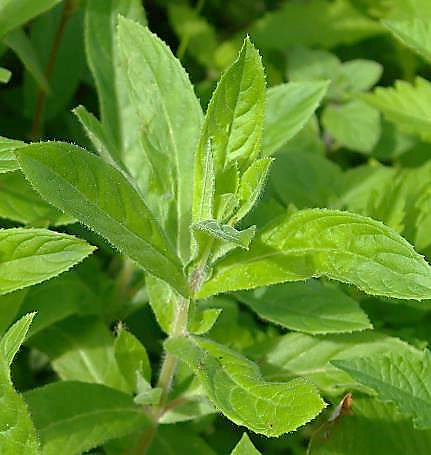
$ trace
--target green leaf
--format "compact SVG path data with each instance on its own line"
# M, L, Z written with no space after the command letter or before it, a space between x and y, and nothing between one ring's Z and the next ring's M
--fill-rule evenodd
M20 1L12 0L3 0L0 5L0 38L5 35L9 31L25 23L34 17L53 7L56 4L60 2L60 0L18 0Z
M65 271L82 260L96 249L84 241L68 235L42 229L13 228L11 229L0 229L0 294L2 294L35 284L53 277Z
M9 367L13 357L24 339L34 314L26 316L12 326L0 341L0 406L2 410L0 414L0 453L7 455L21 454L36 455L40 455L38 437L29 414L27 407L22 398L14 389L10 377Z
M423 257L416 253L411 245L390 228L375 220L347 212L323 209L309 209L282 216L268 225L256 238L248 252L234 252L216 265L212 278L203 285L197 296L202 297L224 291L256 288L260 286L321 276L353 284L369 294L384 295L397 298L426 299L431 297L431 269Z
M394 20L386 19L382 21L383 25L399 40L404 44L423 57L429 62L431 62L431 27L430 23L422 18L415 17L408 20Z
M341 74L345 76L347 85L347 90L354 92L358 92L367 91L377 83L381 76L383 71L382 65L377 62L363 59L355 59L350 61L345 62L341 65L339 70Z
M287 328L312 334L326 333L349 332L373 328L366 315L361 309L357 302L333 286L326 286L317 281L311 281L306 283L289 283L237 294L238 299L249 306L262 318Z
M414 133L418 135L427 142L431 142L431 83L424 79L418 76L415 80L413 85L408 82L400 80L396 81L394 87L377 87L372 94L364 94L363 99L379 110L385 115L387 119L393 122L403 131L409 133Z
M17 28L10 32L3 41L9 47L14 51L21 61L26 69L34 78L40 87L46 92L50 91L49 85L43 69L36 53L29 38L23 30L24 29Z
M246 358L222 345L202 338L190 337L179 337L166 340L165 346L168 351L187 363L194 371L201 382L209 398L219 410L237 425L244 425L255 432L269 436L278 436L293 430L315 417L324 408L324 403L313 386L300 379L293 380L288 383L272 383L264 381L257 366Z
M187 75L179 62L164 43L147 29L130 20L120 17L118 29L118 44L121 66L132 101L141 121L140 131L143 151L135 164L133 176L139 168L138 182L145 198L149 198L148 205L158 217L168 237L174 239L177 255L186 263L190 258L190 227L192 220L193 172L195 150L198 144L202 118L202 111Z
M19 165L16 160L13 152L18 148L26 145L24 142L17 140L10 139L0 136L0 173L9 172L19 169Z
M191 226L193 230L206 234L209 238L214 239L223 240L221 241L232 243L244 249L248 250L255 233L255 226L242 231L238 231L230 225L221 225L215 220L205 220Z
M258 451L254 446L250 440L247 434L248 433L243 433L243 435L240 440L231 453L231 455L259 455L261 452Z
M43 455L78 455L102 444L109 439L116 438L144 429L151 424L142 408L135 405L132 396L99 384L91 384L82 382L60 381L26 392L24 397L31 411L32 416L41 438Z
M374 108L368 105L364 101L355 99L344 104L327 106L323 112L321 120L323 126L328 134L334 139L337 144L362 153L369 154L373 149L377 143L381 132L379 112Z
M318 81L314 82L292 82L285 84L278 85L267 90L266 101L264 129L262 148L264 156L269 156L273 154L302 129L319 105L328 88L329 82L325 81Z
M63 210L103 236L122 252L141 265L144 269L165 280L182 293L186 293L185 279L182 273L179 261L172 252L160 231L160 227L136 190L122 172L82 149L70 144L55 142L30 145L17 151L16 155L26 176L39 193L55 206Z
M114 355L121 372L129 386L131 391L136 391L137 374L142 375L147 381L151 381L151 367L147 353L144 346L141 343L135 336L120 325L118 329L118 334L114 346Z
M8 70L8 69L1 67L0 68L0 83L4 83L4 84L8 83L12 75L11 71Z
M193 190L197 197L194 197L192 210L193 220L198 221L210 219L214 217L215 180L214 160L212 143L212 139L209 138L205 148L204 146L202 154L197 161L194 173L194 186Z
M22 305L24 299L29 288L26 289L8 293L8 294L0 296L0 335L3 335L6 330L16 319L16 317Z
M402 412L413 415L415 424L420 429L431 428L431 355L428 350L422 351L416 350L412 352L396 353L383 353L376 355L332 361L335 366L347 372L356 380L376 390L381 399L393 401Z
M137 385L136 389L137 393L134 399L134 402L142 406L149 405L155 405L159 404L161 399L162 393L162 389L157 387L156 388L152 388L150 383L139 374L137 376L137 381L135 381Z

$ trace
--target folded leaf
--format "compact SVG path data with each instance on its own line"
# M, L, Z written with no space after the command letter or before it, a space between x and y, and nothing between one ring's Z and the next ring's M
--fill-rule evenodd
M211 279L203 285L198 295L202 297L220 292L251 288L288 281L294 281L324 275L330 278L355 285L367 293L407 299L431 299L431 267L413 248L409 243L390 228L372 219L347 212L323 209L309 209L282 216L266 227L256 238L248 252L235 252L218 263Z
M32 417L41 437L43 455L78 455L102 444L109 439L116 438L144 429L151 423L142 408L134 404L132 396L99 384L91 384L83 382L65 381L60 381L25 393L24 398L30 408Z
M24 316L11 327L9 329L5 335L0 341L0 354L7 363L9 367L23 342L26 336L33 319L36 313L31 313Z
M428 350L422 351L416 350L412 352L374 354L370 356L340 360L335 360L331 363L347 372L359 382L376 390L381 399L393 401L402 412L413 415L416 426L422 429L431 427L431 355Z
M219 410L237 425L244 425L255 432L269 436L278 436L293 430L314 418L324 407L324 403L313 386L300 379L296 379L286 383L273 383L264 381L256 365L241 355L219 344L202 338L190 337L179 337L170 339L164 344L167 350L184 361L192 368L202 384L209 398Z
M186 287L179 260L175 255L161 232L159 225L128 178L119 170L97 157L74 145L56 142L50 142L30 145L17 151L16 155L26 176L44 198L54 205L77 219L106 238L123 253L127 255L146 270L168 282L181 293L186 293Z
M53 277L65 271L82 260L96 249L84 241L68 235L42 229L14 228L10 229L0 229L0 295L18 289L35 284Z

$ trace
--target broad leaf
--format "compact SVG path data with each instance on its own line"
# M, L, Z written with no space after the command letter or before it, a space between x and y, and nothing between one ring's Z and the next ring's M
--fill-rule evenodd
M19 169L19 165L16 160L13 152L18 148L26 145L24 142L3 137L0 137L0 173L6 172L10 172Z
M412 352L380 354L350 359L333 361L335 366L344 370L359 382L376 390L381 399L394 401L397 407L404 413L413 414L415 425L420 428L431 428L431 355L428 350L422 351L416 350Z
M353 284L368 293L398 298L423 299L431 298L431 269L423 257L416 253L411 245L394 231L381 223L365 217L347 212L323 209L311 209L297 212L283 216L268 225L257 237L248 252L233 253L219 262L211 279L204 284L198 295L202 297L224 291L255 288L261 286L288 281L297 281L312 277L324 275L330 278Z
M180 268L179 262L160 230L160 227L143 201L139 193L121 171L82 149L67 143L52 142L30 145L17 151L16 155L26 176L45 199L102 235L123 253L127 255L149 272L167 281L180 292L185 293L185 279Z
M78 455L102 444L107 440L145 429L151 423L142 408L135 405L132 396L99 384L90 384L82 382L60 381L25 393L24 398L30 408L31 414L41 438L42 446L42 455Z
M132 170L149 206L158 217L167 235L175 244L177 254L186 263L190 258L190 227L192 219L193 171L195 150L198 144L202 118L202 111L187 75L168 47L155 35L146 28L124 18L120 18L118 32L118 44L121 66L133 104L141 122L140 131L143 149Z
M258 289L254 291L243 292L236 295L240 301L245 303L249 306L262 318L287 328L312 334L325 333L350 332L358 330L363 330L372 327L366 315L361 309L358 303L335 287L323 285L317 281L312 281L305 283L286 283L281 285Z
M258 451L254 446L250 440L247 434L248 433L244 433L240 440L231 453L231 455L259 455L261 452Z
M315 111L327 90L329 82L323 81L318 81L314 82L293 82L276 86L267 90L266 101L264 129L262 148L264 156L268 156L273 154L296 134L306 123Z
M167 350L184 361L192 368L202 384L208 396L217 408L231 420L239 425L244 425L256 432L269 436L278 436L293 430L315 417L324 408L324 403L313 386L300 379L293 380L288 383L273 383L264 381L257 366L246 358L222 345L202 338L181 337L169 339L165 344Z
M13 228L0 230L0 294L2 294L35 284L53 277L67 270L87 257L95 248L84 241L68 235L42 229Z
M10 377L9 365L24 339L34 314L26 316L12 326L0 341L0 406L2 410L0 414L0 453L10 455L15 454L40 455L38 436L32 422L28 409L20 395L14 389Z

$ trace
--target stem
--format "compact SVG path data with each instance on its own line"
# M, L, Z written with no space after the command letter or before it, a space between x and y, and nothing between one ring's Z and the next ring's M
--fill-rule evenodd
M73 13L75 9L75 5L72 0L68 0L64 4L62 16L54 37L47 65L45 69L45 76L48 81L52 75L60 46L64 34L66 23ZM30 138L33 140L40 137L43 115L46 99L46 93L43 89L39 87L37 93L35 110Z

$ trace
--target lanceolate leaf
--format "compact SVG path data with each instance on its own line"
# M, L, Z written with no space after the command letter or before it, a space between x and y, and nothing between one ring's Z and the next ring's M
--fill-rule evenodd
M32 144L15 152L26 176L44 198L54 205L77 219L109 240L115 247L135 261L146 270L167 281L181 293L186 293L185 282L178 260L160 231L160 227L136 190L122 172L93 155L78 147L67 143L53 142L49 143Z
M36 313L31 313L24 316L9 329L4 337L0 341L0 354L6 361L9 367L12 362L14 357L18 351L26 336L33 319Z
M132 172L141 188L145 198L149 198L147 203L160 220L168 236L174 240L178 256L186 263L190 258L190 227L192 218L193 172L195 150L198 144L203 114L199 103L187 75L179 62L164 43L147 29L127 19L120 18L118 30L118 43L121 65L133 104L141 122L139 129L143 148L134 169L141 169L140 173Z
M65 271L88 256L95 248L84 241L68 235L42 229L13 228L0 230L0 294L9 292L32 285L53 277Z
M31 415L40 434L42 445L42 455L78 455L102 444L109 439L120 437L136 431L144 430L149 425L149 421L142 408L135 405L132 396L99 384L91 384L83 382L61 381L25 393L24 397L31 411Z
M309 209L282 216L267 226L256 239L248 252L234 253L219 262L211 279L204 285L199 293L201 297L224 291L252 288L287 281L297 281L302 279L324 275L330 278L353 284L370 294L391 296L396 298L427 299L431 298L431 268L423 258L415 252L411 245L390 228L372 219L347 212L323 209Z
M417 350L413 352L393 353L383 353L370 356L333 361L335 366L344 370L361 383L370 387L377 391L381 399L394 401L397 407L403 412L413 415L417 428L431 428L431 356L429 350L421 351Z
M246 358L222 345L202 338L190 337L170 338L165 344L166 349L183 360L192 368L202 384L209 398L220 411L237 424L246 426L255 432L270 436L278 436L293 430L314 418L324 407L324 403L312 385L305 382L301 379L296 379L286 383L273 383L264 381L257 366Z

